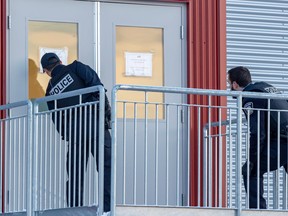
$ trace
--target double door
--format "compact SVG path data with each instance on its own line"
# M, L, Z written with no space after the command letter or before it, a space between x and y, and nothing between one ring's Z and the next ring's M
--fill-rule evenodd
M146 1L116 3L69 0L8 0L8 13L9 21L8 38L9 42L8 51L7 98L9 103L18 101L43 97L49 80L47 74L42 73L40 61L42 55L47 52L56 52L64 64L68 64L78 60L94 68L108 92L109 99L112 89L115 84L166 86L186 87L186 70L185 5L179 4L153 3ZM185 103L185 97L178 95L162 98L162 102L170 102ZM187 141L184 133L186 125L182 125L180 133L182 137L181 142L186 145L183 150L187 149ZM180 194L187 193L187 181ZM127 125L132 127L132 122L128 118ZM187 166L188 162L184 161L181 166ZM126 97L135 97L127 93ZM48 109L44 105L41 109Z

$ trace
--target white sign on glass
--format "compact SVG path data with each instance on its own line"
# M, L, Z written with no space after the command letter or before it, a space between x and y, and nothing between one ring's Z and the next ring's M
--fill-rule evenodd
M126 62L125 75L128 76L137 76L152 77L152 53L148 53L132 52L125 52L125 64Z
M67 65L68 61L68 49L67 47L59 48L50 48L40 47L39 50L40 57L39 55L39 61L41 61L42 56L46 53L52 52L56 54L60 59L64 65ZM41 63L41 62L39 63L40 67L40 72L44 71L43 70Z

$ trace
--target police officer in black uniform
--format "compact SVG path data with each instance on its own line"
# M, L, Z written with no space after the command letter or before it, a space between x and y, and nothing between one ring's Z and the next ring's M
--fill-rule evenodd
M98 131L97 126L98 112L90 108L85 111L80 108L75 108L75 105L79 104L79 96L68 97L57 101L57 108L70 107L74 106L71 112L67 111L66 116L63 111L61 117L59 113L53 113L52 119L58 131L65 140L69 142L69 145L67 154L66 167L68 175L68 180L66 184L66 191L67 205L71 207L83 205L84 173L88 161L90 150L97 162L97 170L98 168ZM67 66L63 65L58 56L54 53L45 53L41 59L43 69L51 78L47 87L46 96L53 95L88 87L99 85L103 86L96 72L88 66L78 61L75 61ZM111 174L111 137L108 129L110 129L111 111L107 96L105 94L105 112L104 153L104 212L110 212L110 196ZM82 96L82 103L95 101L99 100L99 93L93 92ZM54 103L52 100L48 105L49 110L54 110ZM95 128L96 134L93 132Z
M274 171L283 166L287 173L287 136L288 114L287 112L280 112L280 122L278 122L278 111L270 111L270 131L268 131L268 111L263 111L268 109L268 99L250 98L243 98L243 110L247 119L249 118L250 126L250 139L249 160L242 166L242 172L245 188L247 193L247 179L249 175L249 208L257 208L257 197L259 198L259 208L266 209L266 201L263 196L263 176L268 170L268 165L267 161L268 155L268 133L270 133L270 159L269 157L270 165L269 170ZM232 90L241 91L278 94L280 93L276 88L265 82L260 82L252 83L250 71L245 67L240 66L230 69L228 72L228 81ZM272 100L270 102L270 110L276 109L279 110L288 110L288 102L285 100ZM259 151L260 153L259 157L260 165L259 176L260 194L257 195L257 168L258 156L257 152L258 130L260 133L260 147ZM277 138L279 134L280 140L280 155L278 153L278 145ZM278 157L280 156L280 166L278 168ZM258 110L263 109L265 110L260 111L260 117L258 114ZM280 125L280 131L278 131L278 125ZM258 115L260 118L258 123Z

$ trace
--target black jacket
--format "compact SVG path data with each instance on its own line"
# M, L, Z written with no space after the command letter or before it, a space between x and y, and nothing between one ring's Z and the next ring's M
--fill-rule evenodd
M257 159L257 143L258 129L260 133L260 154L267 145L267 135L269 132L271 137L277 137L278 131L278 113L280 113L280 134L286 135L286 127L288 124L288 112L278 112L273 110L288 110L288 104L287 100L273 99L270 100L270 131L268 131L268 99L252 98L243 98L243 110L247 119L249 116L250 126L250 160L255 163ZM261 92L275 94L281 94L276 88L269 84L265 82L257 82L253 84L252 83L245 87L243 91L256 92ZM260 117L258 125L258 110L263 109L263 110L259 112ZM277 146L277 143L270 143L273 149L273 145ZM255 110L251 109L249 112L249 108L255 108Z
M96 72L90 67L78 61L74 61L73 63L66 66L61 64L57 66L53 69L49 83L46 90L46 96L58 94L83 88L90 87L98 85L103 85L100 80ZM67 98L57 100L57 108L61 108L74 106L80 103L79 102L80 96L74 96ZM106 129L110 128L111 114L111 110L109 102L107 97L105 94L105 127ZM93 92L83 95L81 103L97 101L99 100L99 92ZM53 114L52 117L53 122L56 123L56 127L59 133L61 125L63 132L64 130L64 119L62 114L62 124L57 123L60 122L59 114ZM54 101L49 101L48 106L49 110L54 110ZM67 116L66 116L66 123L68 118ZM75 116L72 117L75 118Z

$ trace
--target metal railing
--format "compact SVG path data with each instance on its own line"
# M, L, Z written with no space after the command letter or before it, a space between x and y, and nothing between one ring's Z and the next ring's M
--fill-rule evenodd
M10 104L0 107L3 117L0 121L1 159L0 185L1 193L1 212L6 213L25 212L30 216L39 211L68 208L78 206L92 206L99 205L99 213L103 213L103 197L98 194L103 194L104 170L103 165L104 157L103 153L104 149L104 117L105 91L102 86L97 86L38 99L32 101L28 100L23 102ZM59 107L59 102L65 98L71 98L73 97L77 98L79 102L73 106L67 107ZM84 103L82 101L86 94L94 92L99 94L99 101L88 102ZM79 162L79 166L72 167L73 160L77 159L75 155L78 152L84 151L84 161L88 161L87 168L85 162ZM97 141L99 144L99 173L96 172L96 162L89 157L90 152L96 156L96 149ZM84 173L83 200L81 194L75 195L76 188L80 187L81 181L80 173ZM67 184L67 169L75 173ZM47 109L47 103L51 103L55 108L52 110ZM68 149L70 153L74 158L68 157ZM81 142L87 143L82 145L87 147L81 148ZM71 151L71 145L74 151ZM79 177L79 181L75 180ZM70 184L74 181L74 185Z
M249 208L248 202L249 198L243 186L242 167L248 158L249 140L249 116L246 123L243 119L242 97L260 98L269 101L276 99L288 100L288 95L261 94L215 90L163 87L118 85L113 88L111 101L112 107L112 172L111 199L112 215L115 215L115 204L140 206L197 206L201 208L228 208L237 209L237 215L241 215L242 209ZM3 213L26 212L29 216L38 211L73 207L77 205L67 205L66 194L67 190L66 183L67 177L65 163L71 164L66 158L71 136L75 136L72 128L78 123L71 121L69 113L79 113L84 122L79 137L86 138L87 134L83 131L91 130L88 113L99 109L99 143L104 143L104 87L96 87L65 93L58 96L53 96L0 106L1 174L0 182L1 202L1 209ZM74 172L86 171L83 205L88 206L99 204L99 213L103 211L103 191L103 145L99 144L99 174L95 172L95 164L90 160L87 168L84 166ZM287 211L287 175L282 168L276 172L268 170L264 176L264 196L267 202L267 209ZM80 103L71 107L57 107L58 101L66 97L78 96L80 101L84 94L100 91L100 102ZM253 112L288 112L288 110L273 110L268 107L267 111L253 108ZM45 106L50 100L57 109L49 111ZM236 96L235 104L227 104L227 97ZM94 143L89 141L87 151L90 152ZM76 184L67 188L74 188L67 194L72 194ZM57 127L58 123L65 127ZM278 142L278 155L280 142Z
M112 93L112 136L114 164L112 166L112 178L114 182L112 186L113 207L117 204L125 205L156 206L196 206L205 208L209 207L237 209L237 215L241 215L241 210L249 207L248 202L249 198L244 189L242 173L242 167L248 157L249 141L249 119L243 121L242 97L260 98L270 101L274 99L287 100L288 95L265 94L243 92L165 87L116 85ZM267 208L277 210L287 210L286 173L281 169L275 172L268 171L264 176L264 196L267 201ZM235 104L227 105L227 97L236 97ZM287 112L288 110L278 110L275 112ZM271 185L275 192L271 193ZM184 101L189 97L189 103ZM278 205L281 199L282 204ZM254 108L255 112L259 110ZM272 109L268 108L267 112Z

